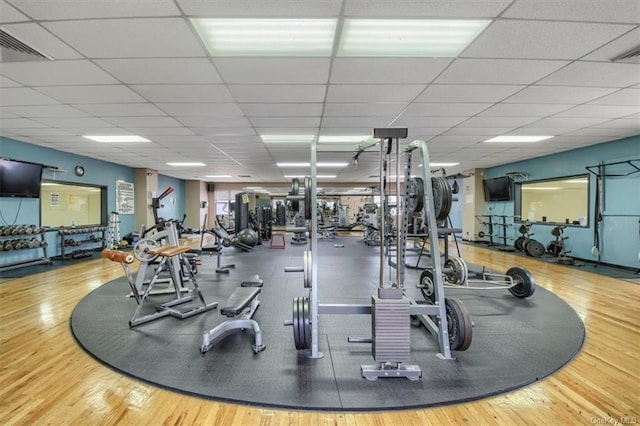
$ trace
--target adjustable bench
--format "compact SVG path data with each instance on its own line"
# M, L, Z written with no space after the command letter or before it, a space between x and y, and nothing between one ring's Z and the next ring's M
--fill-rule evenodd
M240 330L249 330L254 336L254 343L252 346L253 353L258 353L266 348L262 341L262 333L258 323L252 318L260 303L256 296L261 292L261 288L257 287L241 287L236 289L224 303L220 310L221 314L229 318L240 317L237 319L230 319L217 326L211 330L203 332L203 341L200 349L201 353L205 353L227 336Z

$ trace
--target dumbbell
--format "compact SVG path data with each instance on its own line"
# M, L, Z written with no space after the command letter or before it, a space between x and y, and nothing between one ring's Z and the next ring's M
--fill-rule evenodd
M43 248L48 246L48 242L44 240L43 240L39 243L41 248L42 246Z
M30 226L26 226L22 229L24 229L24 234L32 234L33 232L33 228L36 226L34 225L28 225Z
M12 231L13 227L11 226L6 226L3 231L3 235L5 236L9 236L12 235Z
M3 245L4 249L4 251L10 251L14 249L14 247L12 241L8 240L6 241L5 241Z

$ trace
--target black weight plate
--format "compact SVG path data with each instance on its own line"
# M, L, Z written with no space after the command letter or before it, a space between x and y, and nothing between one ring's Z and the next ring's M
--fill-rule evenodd
M478 233L478 237L480 238L484 238L485 236L485 235L484 231L479 231Z
M533 277L528 270L522 267L512 267L506 271L506 275L512 278L514 285L509 288L510 293L519 298L527 298L534 294L536 286L535 281Z
M450 186L446 178L442 177L432 177L433 194L434 198L436 220L441 221L446 220L450 212L452 204L452 195Z
M536 240L532 239L529 239L525 246L527 253L533 257L541 257L545 252L545 248L541 243Z
M303 316L302 320L303 330L304 340L303 338L304 345L304 349L308 349L312 347L311 324L311 319L310 302L309 297L305 297L302 304L303 308Z
M426 301L434 304L436 299L435 292L435 286L433 274L431 270L424 270L420 276L420 289L423 296Z
M551 234L556 237L557 237L561 236L563 232L562 228L556 226L551 230Z
M524 246L526 239L526 237L522 236L520 237L519 237L515 240L514 245L515 248L520 251L524 251Z
M299 180L298 178L294 178L292 181L292 184L291 195L295 195L294 196L299 194Z
M469 348L472 341L473 326L471 318L467 310L460 300L446 298L445 301L449 338L450 349L453 351L463 351Z
M305 219L310 220L312 219L312 196L311 189L312 191L311 177L306 176L304 182L304 197Z
M301 298L299 297L294 297L293 302L292 316L293 324L293 330L295 349L302 349L302 341L301 337L299 333L301 329L300 324L300 306L299 302Z
M551 241L547 246L547 252L553 256L556 257L561 253L563 246L563 245L562 241Z
M408 185L409 185L408 192L407 210L411 212L419 212L423 210L424 204L424 183L422 179L418 177L410 179Z
M521 225L519 228L519 233L524 234L526 234L528 231L528 227L525 225Z

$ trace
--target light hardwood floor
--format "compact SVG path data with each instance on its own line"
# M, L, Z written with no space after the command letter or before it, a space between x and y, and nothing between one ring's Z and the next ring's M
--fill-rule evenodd
M218 403L170 392L126 377L102 365L82 350L73 339L69 324L70 315L77 302L92 290L123 274L120 266L101 259L80 263L70 263L68 267L0 283L0 424L18 425L55 424L101 425L108 424L155 425L159 424L260 425L315 424L362 425L479 424L609 424L640 421L640 328L640 285L508 254L466 245L462 247L465 261L504 270L517 264L532 270L537 283L561 297L575 309L586 325L587 337L581 353L564 368L545 380L519 390L484 400L441 408L364 414L359 413L292 411Z

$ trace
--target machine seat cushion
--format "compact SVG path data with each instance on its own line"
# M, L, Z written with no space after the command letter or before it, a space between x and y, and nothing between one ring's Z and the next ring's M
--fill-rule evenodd
M225 302L223 307L220 309L220 313L228 317L238 316L252 301L261 291L261 289L256 287L240 287L235 290Z

